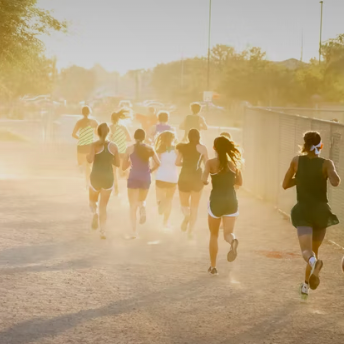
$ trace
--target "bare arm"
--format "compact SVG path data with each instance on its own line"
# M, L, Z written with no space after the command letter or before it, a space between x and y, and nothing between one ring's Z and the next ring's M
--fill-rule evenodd
M203 150L202 155L203 163L206 164L206 163L209 159L207 147L205 146L203 146Z
M110 151L113 155L114 156L113 159L113 163L112 161L113 166L118 167L116 168L120 167L120 159L118 151L117 145L113 143L110 143Z
M129 142L133 141L132 140L131 136L127 127L125 126L123 126L125 133L126 137L126 141Z
M125 171L130 167L130 153L129 151L131 147L128 147L124 156L122 164L122 170Z
M79 140L79 138L78 134L80 126L79 121L75 124L75 126L72 133L72 137L78 140Z
M183 157L180 151L177 150L177 156L175 164L176 166L180 167L182 166L183 158Z
M204 185L208 185L209 184L208 180L210 172L210 161L208 160L205 165L205 167L202 177L202 181Z
M202 118L200 115L200 128L203 130L208 130L208 126L203 116Z
M295 186L296 186L295 171L295 167L296 159L298 159L298 157L295 157L292 161L286 173L282 186L284 190L286 190Z
M161 164L159 159L155 151L155 150L152 151L154 152L152 158L153 162L153 166L150 171L152 173L159 168L160 164Z
M333 161L329 160L326 160L326 173L330 182L332 186L336 187L340 185L341 181L341 180L337 172L334 164Z
M89 163L93 163L94 162L95 152L95 144L94 142L91 146L90 151L90 153L88 154L86 158Z
M243 184L243 180L242 173L240 169L237 169L236 172L236 181L235 185L239 187L241 187Z

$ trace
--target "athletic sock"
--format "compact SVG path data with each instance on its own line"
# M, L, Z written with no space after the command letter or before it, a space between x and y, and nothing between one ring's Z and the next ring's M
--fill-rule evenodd
M313 267L316 262L316 259L313 255L309 260L309 264L313 269Z

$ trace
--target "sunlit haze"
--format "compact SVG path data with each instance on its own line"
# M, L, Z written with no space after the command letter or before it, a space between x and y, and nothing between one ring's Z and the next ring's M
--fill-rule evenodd
M60 34L44 38L49 55L57 55L59 68L75 64L89 68L98 62L110 71L116 70L124 74L129 69L150 68L159 63L173 61L181 58L206 55L207 47L209 1L203 0L50 0L39 0L39 7L54 10L54 15L59 19L65 19L70 22L69 32L67 36ZM320 15L320 5L318 0L261 0L212 0L212 32L211 39L212 45L219 44L233 45L238 51L250 46L259 46L266 52L269 59L278 61L293 58L300 59L301 53L302 32L304 39L304 62L318 55ZM324 2L324 14L323 41L344 32L344 22L342 18L344 11L344 0L329 0Z

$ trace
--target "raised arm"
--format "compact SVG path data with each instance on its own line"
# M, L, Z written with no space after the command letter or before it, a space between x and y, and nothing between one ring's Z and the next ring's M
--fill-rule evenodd
M334 164L333 161L329 160L326 160L325 164L326 172L328 178L332 186L336 187L340 185L341 180L337 172Z
M284 190L286 190L295 186L296 186L295 172L296 170L296 164L298 157L295 157L292 161L285 175L282 186Z

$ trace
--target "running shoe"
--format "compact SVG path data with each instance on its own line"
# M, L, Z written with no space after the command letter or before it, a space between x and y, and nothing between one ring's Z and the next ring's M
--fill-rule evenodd
M140 219L139 224L141 224L141 225L145 223L146 221L146 208L143 206L141 206L140 209Z
M227 257L228 262L233 262L237 257L237 251L238 245L239 243L237 239L234 239L232 242L230 251L228 252Z
M194 239L194 235L193 232L189 231L188 234L188 240L193 240Z
M181 230L184 232L188 231L187 230L190 219L190 215L186 215L184 218L184 219L181 226Z
M95 213L93 217L91 228L94 230L97 230L99 225L99 217L97 213Z
M323 266L323 261L321 260L317 260L315 264L313 265L310 276L309 281L309 285L311 290L316 290L318 287L320 283L320 280L319 275L321 270Z
M208 272L210 275L217 276L218 274L218 272L216 268L209 267Z
M309 293L309 285L305 283L302 283L299 290L300 294L302 300L307 300Z
M105 234L101 234L100 238L102 239L100 240L106 240L107 238Z

